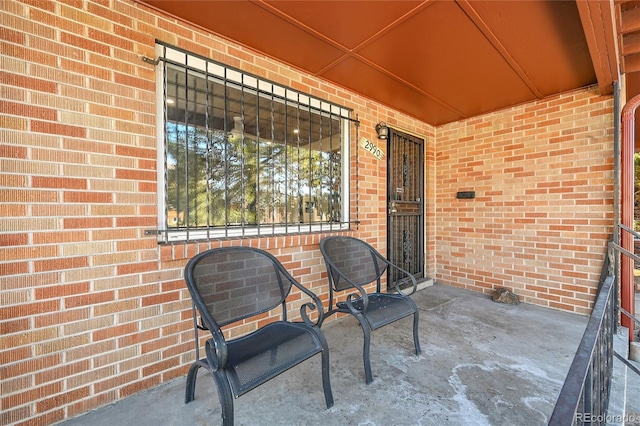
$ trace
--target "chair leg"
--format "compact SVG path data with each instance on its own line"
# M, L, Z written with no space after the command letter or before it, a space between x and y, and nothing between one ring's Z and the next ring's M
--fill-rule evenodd
M196 360L190 367L187 377L186 387L185 394L185 403L188 403L194 400L195 396L195 390L197 375L199 368L205 366L200 361Z
M222 422L223 426L233 426L234 422L234 416L233 397L229 383L224 372L217 371L212 374L217 387L219 400L221 406L222 416Z
M419 314L419 310L418 312L417 308L414 314L413 331L414 343L415 347L416 355L419 355L421 352L418 333Z
M328 345L325 338L321 333L317 333L317 334L321 341L323 349L321 353L322 361L322 377L323 387L326 405L327 408L331 408L334 404L331 386L330 382L329 365L330 367L329 358L329 352Z
M371 334L370 329L368 325L365 320L358 317L364 335L363 348L363 356L364 368L365 372L366 384L369 384L373 381L370 363L370 338Z

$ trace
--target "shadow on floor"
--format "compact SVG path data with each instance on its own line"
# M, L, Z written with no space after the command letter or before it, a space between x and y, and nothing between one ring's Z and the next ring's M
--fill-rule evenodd
M372 332L371 359L374 382L366 386L362 363L362 334L356 321L348 316L323 327L330 348L331 362L331 378L335 404L330 410L325 408L322 390L319 355L235 400L235 425L546 425L588 320L584 317L526 304L506 305L493 302L489 296L444 285L437 284L417 292L413 297L420 309L420 336L423 353L419 356L414 355L410 318ZM62 423L65 426L85 425L98 426L138 425L221 425L220 409L213 381L202 368L198 378L195 401L184 405L185 377Z

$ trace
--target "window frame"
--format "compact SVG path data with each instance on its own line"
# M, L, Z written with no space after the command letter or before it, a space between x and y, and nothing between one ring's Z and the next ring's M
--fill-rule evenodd
M158 242L165 243L185 241L303 234L317 232L330 232L348 230L350 226L350 147L353 129L352 125L357 126L357 121L351 118L352 110L331 102L248 73L176 47L156 42L156 56L159 60L156 75L157 121L157 158ZM167 88L165 77L165 70L167 65L180 67L209 76L223 79L248 90L254 91L259 95L268 95L281 101L285 107L293 102L298 109L313 110L322 115L327 115L341 121L340 148L340 221L297 223L259 223L255 225L242 224L238 227L233 227L228 223L221 227L212 226L175 229L169 227L167 188L168 152Z

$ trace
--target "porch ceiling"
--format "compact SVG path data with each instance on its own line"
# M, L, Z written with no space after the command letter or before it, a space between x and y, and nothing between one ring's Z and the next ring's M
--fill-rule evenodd
M618 80L619 71L640 74L640 1L521 1L471 0L441 1L430 0L294 1L269 0L201 1L139 0L143 3L319 77L330 81L435 126L467 118L574 89L598 83L602 94L612 94L612 82ZM640 78L630 81L633 90L640 92Z

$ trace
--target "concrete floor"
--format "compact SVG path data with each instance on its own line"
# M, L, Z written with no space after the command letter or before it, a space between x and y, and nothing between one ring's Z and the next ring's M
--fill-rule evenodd
M365 385L362 363L362 335L356 321L349 317L328 324L323 328L329 344L331 357L331 377L335 406L326 410L322 391L319 355L235 400L235 425L510 425L546 425L588 320L584 317L522 303L515 306L495 303L486 295L437 284L419 291L413 297L420 309L420 336L423 353L417 357L413 352L410 319L405 319L373 332L371 354L374 383ZM89 425L93 426L146 425L221 425L220 409L213 381L202 368L199 375L195 401L184 405L185 378L182 378L65 422L64 426Z

